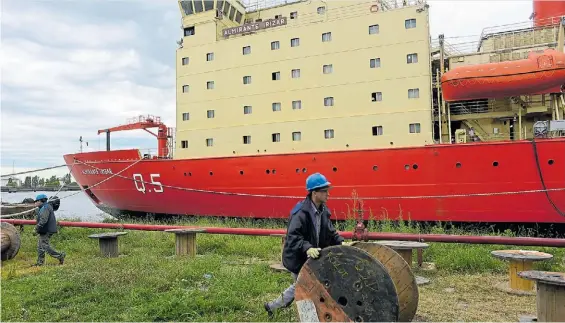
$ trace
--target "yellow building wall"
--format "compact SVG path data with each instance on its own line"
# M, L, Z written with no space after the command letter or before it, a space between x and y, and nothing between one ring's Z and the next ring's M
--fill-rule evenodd
M280 14L287 18L287 25L258 31L251 35L238 35L223 39L217 18L195 26L195 34L184 38L183 48L177 50L177 111L176 158L190 158L279 153L416 146L432 143L428 11L417 12L418 7L409 7L371 13L366 2L336 1L329 2L311 1L263 10L260 15L264 21ZM406 64L406 55L418 53L418 63ZM372 103L371 92L382 92L382 101ZM410 123L420 123L420 133L409 133ZM416 19L416 28L405 29L405 19ZM408 89L419 89L419 98L408 99ZM380 68L370 68L370 58L380 58ZM383 126L383 135L373 136L372 126ZM379 34L369 34L369 25L379 24ZM325 129L334 129L334 139L324 139ZM292 110L292 100L301 100L302 109ZM324 106L324 97L334 97L334 106ZM322 42L322 35L330 31L333 39L329 42ZM333 73L323 74L324 64L332 64ZM301 131L301 141L291 141L294 131ZM291 38L300 38L299 47L290 47ZM280 49L271 51L271 41L279 41ZM300 78L291 78L292 69L300 69ZM281 102L281 111L272 111L273 102ZM280 133L281 142L272 142L272 133ZM325 15L319 15L316 11L319 6L326 6ZM243 46L251 46L251 54L243 55ZM243 76L251 75L251 84L243 84ZM252 114L243 114L244 106L252 106ZM280 72L280 80L272 80L272 72ZM298 11L298 19L289 19L289 13ZM206 147L206 138L213 138L213 147ZM251 135L251 144L244 144L242 138ZM206 53L214 53L214 60L206 61ZM182 65L182 57L189 57L189 65ZM207 89L207 81L214 81L214 89ZM214 118L207 118L207 110L214 110ZM189 93L182 93L183 85L189 85ZM256 12L244 14L248 18L258 16ZM189 113L190 119L183 122L183 113ZM185 26L190 25L190 15L184 19ZM182 141L188 141L188 148L182 148Z

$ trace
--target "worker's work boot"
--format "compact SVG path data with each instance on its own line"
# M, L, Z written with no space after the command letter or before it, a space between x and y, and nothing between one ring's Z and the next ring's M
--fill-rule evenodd
M62 252L61 254L62 254L60 258L59 259L59 265L63 265L64 264L64 260L66 256L66 253Z
M273 313L268 304L269 303L264 303L264 307L268 314L269 318L272 318L274 314Z

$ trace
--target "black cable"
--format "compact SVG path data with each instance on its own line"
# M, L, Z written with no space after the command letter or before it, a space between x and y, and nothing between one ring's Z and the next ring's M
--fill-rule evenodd
M549 193L545 184L541 169L537 150L537 146L535 140L535 138L532 138L533 149L534 151L534 155L538 172L541 182L543 188L545 192L545 194L549 202L555 210L560 216L565 217L565 213L558 208L553 201L549 195Z

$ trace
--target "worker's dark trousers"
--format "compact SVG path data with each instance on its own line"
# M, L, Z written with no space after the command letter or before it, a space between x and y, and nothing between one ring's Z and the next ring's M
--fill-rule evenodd
M44 264L45 254L46 252L53 257L60 260L60 259L64 257L64 253L59 252L53 249L50 245L50 239L53 234L54 233L46 233L44 234L39 234L38 245L38 255L37 264Z
M291 275L293 279L293 283L275 300L268 303L269 308L272 310L280 308L289 306L293 301L295 296L295 286L297 278L297 274L291 273Z

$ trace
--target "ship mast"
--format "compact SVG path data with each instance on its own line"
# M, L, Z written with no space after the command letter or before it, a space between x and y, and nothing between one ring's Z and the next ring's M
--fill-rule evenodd
M451 143L451 126L450 122L449 109L446 105L443 99L443 93L441 90L441 86L438 86L440 93L437 98L442 102L439 102L440 115L439 122L440 139L440 143L446 142L447 143ZM439 37L440 65L440 69L438 77L440 81L442 76L445 72L445 63L444 38L444 34L440 34Z

